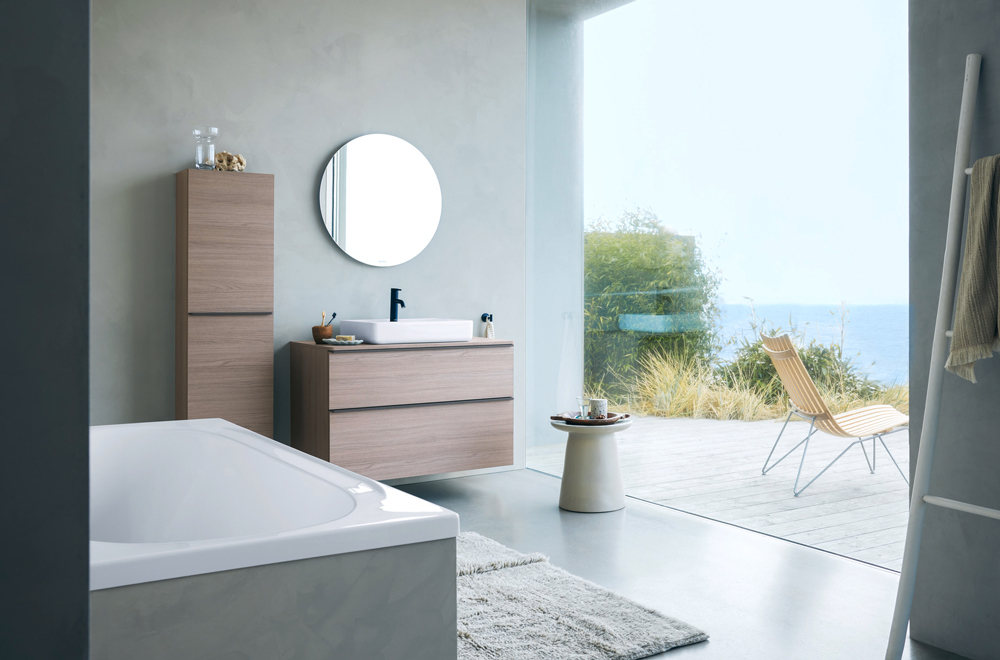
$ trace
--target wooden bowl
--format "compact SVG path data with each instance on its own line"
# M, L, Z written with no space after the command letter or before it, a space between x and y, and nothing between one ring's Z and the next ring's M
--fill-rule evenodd
M333 327L328 325L329 326L312 326L312 335L316 344L322 344L324 339L331 339L333 336Z

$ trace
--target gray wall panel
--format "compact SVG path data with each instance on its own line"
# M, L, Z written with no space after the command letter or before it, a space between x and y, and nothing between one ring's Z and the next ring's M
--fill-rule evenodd
M85 658L87 653L89 580L88 543L88 248L89 14L87 2L37 2L5 3L0 21L0 278L3 295L0 330L3 353L0 369L0 412L3 459L0 463L0 498L3 508L0 554L0 658Z
M574 408L583 388L583 75L583 23L579 19L539 11L530 4L529 34L527 259L528 359L528 445L540 445L565 442L565 435L550 426L549 415Z
M972 148L973 159L1000 152L1000 20L1000 3L988 0L910 0L910 189L911 457L915 459L923 416L931 345L940 280L965 59L970 52L984 55ZM929 507L924 530L911 624L912 637L972 658L1000 658L1000 522ZM1000 363L990 359L976 367L978 382L975 386L949 374L945 380L931 494L1000 509L1000 418L996 412L1000 393Z
M528 1L527 195L527 332L527 445L565 443L565 436L550 426L548 417L555 412L572 410L583 388L584 329L583 184L584 148L583 124L584 62L584 24L587 19L627 4L632 0L532 0Z

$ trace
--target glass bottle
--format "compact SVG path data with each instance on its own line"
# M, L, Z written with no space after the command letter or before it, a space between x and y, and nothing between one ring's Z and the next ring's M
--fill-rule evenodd
M218 135L218 127L199 126L194 128L192 132L196 141L196 148L195 167L198 169L214 169L215 165L214 161L215 157L215 146L214 142Z

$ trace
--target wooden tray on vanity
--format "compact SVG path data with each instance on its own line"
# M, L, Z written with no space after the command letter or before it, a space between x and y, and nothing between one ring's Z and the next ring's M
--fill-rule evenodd
M570 425L593 426L599 426L612 425L631 416L626 413L619 413L609 412L607 419L601 419L581 418L569 412L551 416L550 419L556 421L561 421Z

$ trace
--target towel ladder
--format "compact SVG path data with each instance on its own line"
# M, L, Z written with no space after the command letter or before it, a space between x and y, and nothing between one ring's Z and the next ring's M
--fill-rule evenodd
M968 166L971 147L971 137L982 55L970 54L967 58L959 122L941 286L937 311L923 421L915 473L913 478L909 517L902 567L885 660L900 660L904 649L912 603L924 516L928 504L1000 520L1000 511L975 505L930 495L929 484L937 434L943 381L951 331L954 301L960 265L960 252L964 223L964 214L967 177L973 171Z

